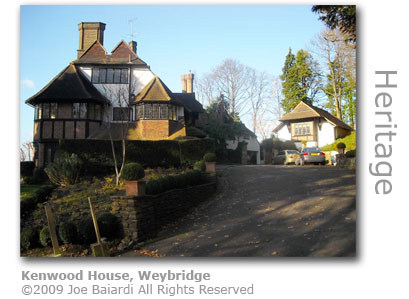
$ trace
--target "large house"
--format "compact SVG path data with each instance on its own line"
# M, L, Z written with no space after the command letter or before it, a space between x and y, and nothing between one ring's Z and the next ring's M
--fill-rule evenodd
M78 25L79 33L79 48L77 52L77 59L73 61L42 89L25 102L35 108L34 125L34 133L35 161L37 166L42 167L54 159L59 139L121 139L125 130L127 140L159 140L181 138L192 136L199 138L206 137L198 120L204 111L202 105L196 100L193 90L193 74L182 75L182 93L173 93L164 83L137 54L137 44L134 40L128 44L121 40L109 55L103 46L105 24L98 22L83 22Z
M290 140L295 142L300 148L303 141L305 141L307 147L319 147L333 143L336 139L345 137L350 134L353 129L342 121L328 112L322 109L301 101L292 111L286 114L280 119L280 124L272 131L280 140Z

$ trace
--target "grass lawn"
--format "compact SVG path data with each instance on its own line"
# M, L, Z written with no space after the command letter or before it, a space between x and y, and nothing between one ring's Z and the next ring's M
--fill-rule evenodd
M28 198L34 195L35 192L39 189L45 185L20 185L20 200L22 200L26 198Z

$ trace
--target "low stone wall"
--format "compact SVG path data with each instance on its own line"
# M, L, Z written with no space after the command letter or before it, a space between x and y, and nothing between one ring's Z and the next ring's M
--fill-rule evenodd
M190 209L209 198L209 197L216 189L216 177L213 177L211 182L206 184L168 191L154 196L132 197L126 196L112 197L113 203L112 208L112 212L120 218L123 226L124 236L138 242L144 241L150 238L155 237L159 229L164 225L172 222L185 215Z
M340 168L344 168L354 170L356 169L356 158L347 158L345 154L340 154L338 155L337 156L337 162L336 166Z

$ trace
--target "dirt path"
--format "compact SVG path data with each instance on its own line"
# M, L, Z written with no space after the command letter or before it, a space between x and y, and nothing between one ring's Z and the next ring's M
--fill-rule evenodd
M223 185L217 196L204 204L176 223L164 229L156 239L145 244L142 249L149 251L155 251L162 256L355 256L356 237L355 226L356 217L355 204L355 172L328 166L308 166L304 167L262 165L258 166L236 166L225 168L221 178ZM128 252L125 256L134 255Z

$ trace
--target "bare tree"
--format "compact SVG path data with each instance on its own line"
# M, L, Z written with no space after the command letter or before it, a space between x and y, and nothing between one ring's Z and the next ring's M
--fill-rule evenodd
M108 132L111 144L111 148L113 157L115 170L116 186L118 186L125 162L126 158L126 141L132 119L131 98L133 94L133 88L131 84L127 86L120 84L114 85L103 85L103 87L105 94L111 101L112 107L111 105L112 110L107 106L104 108L105 116L104 118L109 120L104 122ZM121 161L118 161L115 148L115 143L118 139L121 143ZM116 123L114 125L110 119L115 118Z
M202 75L204 76L195 76L198 79L194 81L197 98L202 105L208 106L215 100L216 100L219 95L216 84L215 84L213 75L209 73L207 74Z
M326 74L326 79L327 83L321 90L324 92L328 99L325 105L328 108L341 120L343 116L343 101L347 87L347 78L351 75L347 74L355 67L348 67L351 63L351 59L354 60L355 54L355 48L345 43L345 38L339 30L325 30L312 42L314 54L319 57L321 65L322 72Z
M219 94L223 94L228 102L230 109L230 113L232 117L237 117L242 112L246 105L246 101L248 98L247 90L248 86L248 80L249 68L242 64L237 60L231 59L226 59L219 65L214 69L211 76Z
M23 148L20 148L20 160L21 162L26 161L26 154Z
M25 152L29 161L32 161L32 159L34 155L34 147L32 142L30 141L28 141L22 144L22 145Z
M253 131L256 135L262 125L262 121L263 115L266 111L266 102L270 94L269 87L270 89L270 82L268 74L264 72L259 72L254 69L249 68L248 73L249 73L248 82L248 97L250 105L250 112L252 120Z

